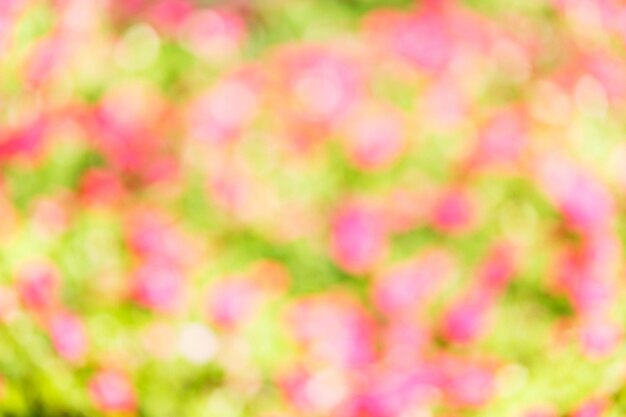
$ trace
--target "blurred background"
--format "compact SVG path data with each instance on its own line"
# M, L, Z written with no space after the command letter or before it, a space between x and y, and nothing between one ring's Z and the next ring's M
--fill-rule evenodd
M626 171L626 4L619 0L258 0L0 0L0 416L412 417L501 416L524 417L618 417L626 412L624 259Z

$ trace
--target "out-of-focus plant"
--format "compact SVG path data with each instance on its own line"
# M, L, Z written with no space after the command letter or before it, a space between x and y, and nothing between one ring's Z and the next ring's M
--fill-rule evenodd
M621 415L625 410L623 200L626 188L626 147L623 142L626 102L626 5L617 0L437 0L380 2L367 0L219 1L161 0L0 0L0 414L8 416L76 416L97 415L261 417L560 416L593 417Z

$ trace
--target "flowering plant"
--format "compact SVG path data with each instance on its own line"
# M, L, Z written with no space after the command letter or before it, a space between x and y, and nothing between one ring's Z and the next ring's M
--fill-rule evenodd
M164 416L279 417L542 416L608 417L625 413L623 200L626 187L626 148L622 135L626 105L626 5L617 0L401 1L386 5L364 0L344 1L57 0L1 0L0 13L0 412L8 416Z

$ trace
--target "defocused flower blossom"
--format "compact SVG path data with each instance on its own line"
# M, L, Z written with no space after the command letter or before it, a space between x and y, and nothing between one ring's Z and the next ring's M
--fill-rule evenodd
M368 18L365 30L372 35L374 41L382 48L422 70L433 72L441 71L451 58L454 44L449 23L441 11L434 7L427 6L422 9L414 12L406 13L391 11L376 12Z
M365 205L354 203L348 203L338 209L333 219L331 227L331 237L330 248L332 256L339 266L348 272L356 274L361 274L368 271L384 254L386 242L386 231L379 215L371 208Z
M80 362L84 359L87 352L88 342L85 327L77 316L67 312L60 312L53 315L49 323L50 333L53 345L58 354L64 359L72 363L76 363Z
M153 261L143 265L135 272L132 290L132 298L141 305L156 311L165 312L173 312L179 307L183 297L184 279L180 271L170 265Z
M434 251L426 253L417 258L393 267L379 276L373 285L373 300L380 309L391 317L408 310L413 313L418 309L424 309L428 301L434 297L452 272L453 263L449 255L443 251Z
M373 170L382 168L391 164L401 153L404 146L405 136L402 119L399 113L390 108L382 106L372 106L357 113L346 128L346 145L348 156L357 167L366 170Z
M519 111L511 110L505 110L496 114L489 119L479 134L478 142L473 155L473 162L480 165L499 164L504 164L518 161L525 146L527 129L525 118Z
M373 359L374 323L364 310L355 301L350 298L339 295L335 297L330 296L305 299L295 305L290 315L290 319L297 337L312 356L336 366L351 367L358 367L363 366Z
M190 46L193 52L204 58L214 61L222 60L231 57L237 53L245 40L247 33L245 22L236 12L226 9L207 9L195 11L186 18L181 29L181 36L186 43Z
M247 70L220 81L207 92L198 98L191 106L189 120L191 136L216 144L228 143L239 137L246 126L252 119L260 103L259 90L260 84L259 75Z
M33 262L24 265L18 273L18 290L21 300L25 307L37 311L50 310L57 303L60 278L57 271L50 265L45 263Z
M432 213L432 223L437 229L447 233L457 233L466 231L472 224L475 214L474 204L467 193L463 190L459 188L453 188L448 190L444 190L438 198L434 205Z
M212 322L223 327L235 327L251 316L258 307L261 300L262 295L257 285L246 276L234 277L225 279L215 284L210 290L207 305L207 313Z
M112 370L101 370L91 380L89 386L89 391L93 401L99 411L107 413L132 413L136 411L137 404L134 389L131 382L126 375L118 371Z
M562 214L566 222L573 228L583 233L590 233L596 230L605 230L611 224L614 212L614 203L607 189L600 183L589 175L566 160L557 156L547 156L538 163L538 172L539 180Z

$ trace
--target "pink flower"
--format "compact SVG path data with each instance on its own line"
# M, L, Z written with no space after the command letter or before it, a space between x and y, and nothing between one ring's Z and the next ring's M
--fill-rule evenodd
M185 282L183 275L178 269L167 264L155 261L151 261L144 264L136 271L133 278L132 297L136 302L145 307L160 312L172 312L178 308L182 299Z
M423 11L410 16L397 27L392 42L392 48L401 56L417 67L429 71L437 72L442 70L452 56L453 42L445 17L434 11Z
M222 280L213 285L209 292L206 306L209 319L214 323L222 327L229 328L233 328L238 326L251 317L252 313L258 308L261 300L261 296L260 289L248 277L233 277Z
M67 47L62 37L58 36L53 36L42 41L34 51L28 62L26 78L31 87L37 88L50 79L66 59L63 55L67 55Z
M348 416L355 417L365 416L370 417L392 417L402 415L417 408L424 407L428 409L433 406L437 398L438 390L437 386L441 383L441 372L430 363L426 362L416 367L410 366L395 370L384 369L367 375L367 381L364 385L364 392L362 396L356 398L354 409Z
M39 117L21 127L6 134L0 133L0 161L19 156L24 156L28 158L33 158L40 154L43 148L44 142L48 128L48 121L43 117Z
M507 164L517 162L524 150L527 140L527 122L524 115L520 110L512 109L506 109L496 113L492 116L482 128L479 134L477 146L472 157L472 163L480 165Z
M499 39L506 38L506 34L487 16L479 13L474 12L471 8L459 7L455 0L430 0L441 3L438 8L446 14L452 35L459 48L466 48L476 52L482 55L488 55L493 45L493 41ZM431 6L432 8L437 9L437 6Z
M446 395L450 402L458 406L474 408L484 406L492 398L495 393L495 384L493 372L486 367L478 364L458 362L447 368L444 387Z
M595 358L602 358L607 356L614 352L621 342L623 338L623 332L620 326L609 319L602 317L593 317L582 320L579 331L579 336L583 351L588 357Z
M175 178L178 166L173 154L161 137L162 132L157 130L154 126L150 130L142 118L146 116L141 112L135 113L135 109L126 107L131 99L123 94L119 98L112 94L113 98L108 98L108 102L95 109L88 109L82 119L96 148L104 157L111 167L147 184L151 184ZM158 114L157 109L147 109L146 113L153 111ZM154 124L163 121L155 119Z
M60 312L53 315L49 323L49 330L53 345L58 354L65 360L71 363L78 363L83 361L87 353L88 341L85 328L78 316L68 312Z
M375 170L383 168L393 163L401 154L405 140L405 135L402 118L400 113L391 108L380 106L372 106L358 111L348 123L345 133L345 141L348 155L354 165L363 170Z
M584 313L599 312L608 309L615 296L615 285L612 281L613 268L607 268L612 262L610 253L613 249L607 248L605 244L599 245L590 245L579 250L565 252L558 261L556 268L556 281L557 289L563 292L569 299L575 309L579 312Z
M622 60L612 55L599 53L595 53L584 57L584 62L589 72L602 86L608 95L610 99L617 100L622 100L626 99L626 76L624 75L626 68ZM622 22L624 33L623 32L624 39L626 39L626 26ZM626 9L621 12L621 19L624 20Z
M0 3L0 49L4 50L8 48L12 30L16 22L19 12L23 9L27 2L27 0L6 0Z
M220 81L209 90L194 101L191 106L189 114L189 129L192 137L214 144L230 143L241 136L244 129L254 117L259 105L259 84L258 75L251 72L241 72Z
M560 203L562 211L567 222L575 228L580 230L587 231L604 227L611 221L614 211L612 198L604 188L599 183L594 181L587 177L580 176L574 178L566 195L562 196Z
M40 312L51 309L57 302L58 292L60 280L58 273L51 265L43 263L31 263L23 266L18 273L17 278L18 291L22 302L29 309Z
M332 127L347 114L359 98L362 88L362 77L356 63L347 56L317 47L287 48L278 60L278 64L284 72L285 84L287 97L281 99L286 99L287 111L296 123L302 123L306 125L313 125L320 124L326 127Z
M31 215L32 220L43 233L50 235L57 236L67 229L70 219L70 214L67 202L63 195L40 198L33 203L33 207Z
M193 4L188 0L161 0L156 2L148 11L149 20L153 23L156 28L165 33L170 35L175 34L179 31L181 27L186 20L191 15L194 10Z
M247 33L246 23L242 17L236 11L225 9L212 8L198 10L187 17L182 28L181 33L182 37L195 53L204 58L213 61L222 61L228 58L235 56L239 51L246 39Z
M608 404L605 400L597 399L592 399L587 401L572 412L571 417L600 417L604 414Z
M210 195L218 207L230 215L238 219L242 219L252 210L254 206L252 202L253 193L252 189L253 185L248 175L232 167L215 172L209 180L208 189Z
M435 228L443 232L450 233L460 233L465 231L471 227L474 219L475 209L473 204L466 192L461 189L453 188L443 192L435 203L433 209L431 216L431 221Z
M331 221L331 236L330 249L332 258L344 270L352 274L363 274L370 270L385 253L387 242L386 230L379 215L366 205L354 203L348 203L340 207L334 215Z
M475 284L468 292L450 306L444 314L442 326L442 333L448 340L458 343L472 343L484 334L489 319L488 315L496 299L515 272L515 266L512 247L507 242L499 242L491 248L486 258L478 270Z
M615 204L611 195L606 187L599 181L583 170L561 156L548 155L538 162L538 176L541 184L560 210L568 226L575 230L585 234L591 234L597 231L605 232L612 223L615 213Z
M99 411L106 413L132 413L136 411L137 403L135 391L131 381L126 375L118 371L112 370L101 370L91 380L89 384L89 392L93 402Z
M515 251L512 245L507 242L498 242L492 246L486 258L481 265L478 272L478 285L481 286L482 290L489 294L498 295L509 282L516 272L516 266Z
M360 305L354 299L340 295L330 294L301 300L294 305L290 313L289 320L296 338L305 348L312 358L344 368L360 368L371 362L374 354L374 324L372 320Z
M382 337L383 353L382 360L387 368L402 369L410 365L420 363L432 340L429 330L422 326L415 323L409 319L394 319L389 322L387 326L383 331Z
M365 31L371 36L376 44L381 48L404 60L415 67L428 72L441 72L452 57L454 46L454 42L447 17L436 7L425 7L421 10L410 13L393 12L385 10L371 14L366 21Z
M427 302L435 296L452 271L452 260L446 252L433 250L408 261L394 266L376 278L372 289L374 302L379 309L389 316L400 314L407 311L414 312L415 308L423 310Z
M307 393L306 387L310 379L309 372L303 369L297 368L279 377L278 385L282 393L296 409L302 412L311 412L315 411L315 407L314 403Z
M423 96L421 111L424 114L423 119L423 123L433 124L435 128L442 130L447 130L459 126L467 116L469 111L468 106L467 99L456 80L448 77L440 77L436 80L427 86Z
M174 222L161 213L147 210L138 210L130 215L127 221L127 241L129 246L138 257L147 260L152 260L174 266L180 266L184 265L189 254L190 244L176 228Z
M611 300L613 300L615 288L610 283L594 277L582 275L577 275L568 283L567 292L574 306L578 311L587 312L608 307Z
M471 294L454 303L447 311L444 315L442 326L442 332L444 337L451 341L464 344L473 342L484 333L487 320L488 305L476 295Z

